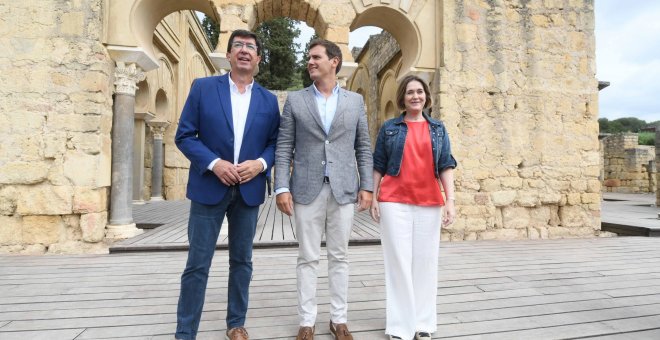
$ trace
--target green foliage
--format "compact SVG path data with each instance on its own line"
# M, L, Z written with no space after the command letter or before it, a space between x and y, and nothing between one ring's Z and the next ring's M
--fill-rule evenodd
M655 144L655 134L654 132L650 132L644 131L645 132L640 132L638 135L638 144L641 145L649 145L654 146Z
M211 49L214 50L217 46L220 29L219 24L212 20L207 16L205 16L202 22L202 26L207 37L211 45Z
M600 132L603 133L639 132L642 128L648 125L646 121L642 120L632 117L627 117L625 118L621 118L610 121L606 118L601 118L598 120L599 124Z
M296 83L297 79L296 55L296 51L300 46L293 41L300 34L300 30L296 28L294 20L286 17L281 17L262 23L255 32L260 39L263 45L262 54L262 59L259 66L259 72L255 80L265 87L272 90L286 90Z

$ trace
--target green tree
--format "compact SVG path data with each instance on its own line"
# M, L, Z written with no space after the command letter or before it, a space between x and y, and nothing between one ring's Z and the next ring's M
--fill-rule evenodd
M216 48L218 40L220 29L218 24L207 16L205 16L202 22L202 26L209 41L211 45L212 50Z
M284 90L288 89L297 82L297 75L296 50L299 49L299 45L293 41L300 34L300 30L296 27L296 23L293 19L282 17L270 20L263 23L257 28L255 32L260 39L263 45L261 60L259 67L259 72L255 80L265 87L272 90Z
M608 118L600 118L598 119L599 127L599 132L602 133L609 133L609 122Z

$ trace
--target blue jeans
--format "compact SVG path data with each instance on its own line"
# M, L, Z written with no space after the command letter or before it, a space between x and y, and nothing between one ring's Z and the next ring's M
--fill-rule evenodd
M181 289L178 304L176 338L190 340L196 337L202 313L209 272L218 237L225 213L228 219L229 253L228 301L226 322L228 329L244 325L248 304L248 296L249 286L252 276L252 247L254 238L259 207L247 206L241 196L237 186L233 186L226 194L222 201L216 205L207 205L191 202L188 230L188 238L190 246L186 267L181 278Z

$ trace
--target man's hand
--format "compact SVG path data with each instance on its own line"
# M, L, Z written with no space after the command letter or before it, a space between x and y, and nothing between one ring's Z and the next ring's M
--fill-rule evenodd
M368 209L371 207L371 203L373 198L373 193L369 192L365 190L360 190L358 194L358 212Z
M214 164L213 168L213 172L221 181L224 185L230 186L236 184L240 182L240 177L236 167L231 163L224 160L219 160Z
M290 216L292 216L293 212L293 203L292 196L290 192L282 192L276 196L276 203L279 210L284 213Z
M240 183L242 184L248 182L261 172L263 171L263 163L258 160L247 160L237 165L237 170L240 177Z

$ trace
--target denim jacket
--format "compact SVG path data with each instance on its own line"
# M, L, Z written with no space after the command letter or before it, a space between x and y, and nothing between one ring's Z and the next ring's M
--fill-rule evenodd
M388 120L382 126L378 134L377 140L373 157L373 161L374 169L383 175L397 176L399 175L407 132L407 126L404 120L405 112L398 117ZM435 173L435 177L439 178L441 173L447 168L454 168L458 165L451 153L451 148L447 132L444 124L440 121L430 118L426 112L423 112L423 117L428 121L433 155Z

